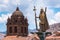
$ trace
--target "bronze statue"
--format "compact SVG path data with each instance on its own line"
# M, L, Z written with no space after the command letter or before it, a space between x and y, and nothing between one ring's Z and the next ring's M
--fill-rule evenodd
M46 15L46 7L45 9L45 13L43 9L41 9L39 17L40 21L39 25L42 32L45 32L48 28L49 30L49 26Z
M39 27L40 27L39 31L44 32L48 29L49 29L49 26L46 15L46 9L45 7L45 11L42 9L41 9L39 17L36 17L36 9L34 5L35 17L36 29L38 30L37 23L37 19L36 18L39 18L40 22L39 23Z

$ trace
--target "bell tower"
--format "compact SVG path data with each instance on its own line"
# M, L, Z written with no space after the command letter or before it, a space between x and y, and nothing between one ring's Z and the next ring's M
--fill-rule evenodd
M9 36L13 35L22 36L27 36L28 34L28 22L27 18L25 18L23 14L19 9L17 6L16 11L14 11L10 19L9 17L7 20L7 35L11 35Z

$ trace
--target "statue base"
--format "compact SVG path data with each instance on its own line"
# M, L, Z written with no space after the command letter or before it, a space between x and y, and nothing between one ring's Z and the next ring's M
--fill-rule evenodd
M47 33L45 32L36 32L36 33L40 39L41 40L45 40L45 36L47 36L45 34Z
M41 40L45 40L45 39L47 35L47 34L51 34L51 32L36 32L36 33L40 39Z

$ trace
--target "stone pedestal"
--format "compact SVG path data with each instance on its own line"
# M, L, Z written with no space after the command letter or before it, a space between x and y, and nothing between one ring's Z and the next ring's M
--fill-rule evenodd
M35 33L39 36L40 40L45 40L45 39L47 35L48 34L52 35L51 32L37 32Z
M35 33L39 36L40 40L45 40L45 36L46 32L37 32Z

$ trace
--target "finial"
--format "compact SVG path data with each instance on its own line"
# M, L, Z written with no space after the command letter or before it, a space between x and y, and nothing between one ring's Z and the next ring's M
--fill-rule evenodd
M18 2L17 5L16 11L19 11Z
M19 7L18 8L17 6L16 11L19 11Z
M33 11L36 11L36 8L35 5Z

